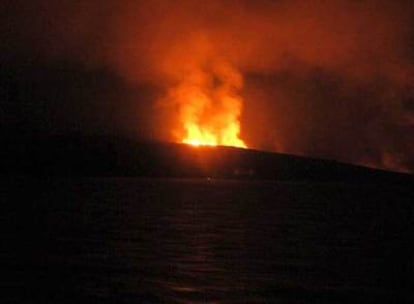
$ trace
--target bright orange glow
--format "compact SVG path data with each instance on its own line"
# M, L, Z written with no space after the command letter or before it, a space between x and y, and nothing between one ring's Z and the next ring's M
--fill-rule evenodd
M175 87L170 92L170 96L178 107L180 127L174 133L178 141L195 146L215 146L220 145L247 148L246 144L239 138L240 130L240 123L239 119L242 111L242 99L236 92L242 87L242 78L239 72L237 71L227 63L222 61L217 61L209 67L204 69L196 68L190 73Z

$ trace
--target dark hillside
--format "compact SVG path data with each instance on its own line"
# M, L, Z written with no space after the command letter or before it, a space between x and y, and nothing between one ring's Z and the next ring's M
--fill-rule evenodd
M412 175L376 170L358 166L344 164L329 160L312 159L290 155L227 147L194 147L182 144L149 142L139 143L128 140L113 137L93 136L63 136L65 137L43 138L26 140L2 139L2 145L0 169L3 175L43 175L76 176L126 176L159 177L190 178L189 177L285 180L343 181L362 182L411 183L414 179Z

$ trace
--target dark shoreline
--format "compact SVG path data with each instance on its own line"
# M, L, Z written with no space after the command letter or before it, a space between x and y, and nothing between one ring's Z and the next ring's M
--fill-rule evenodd
M389 184L414 184L414 175L394 172L347 164L331 160L314 159L291 155L228 147L194 147L182 144L150 142L137 142L113 137L85 136L66 136L60 137L19 140L12 139L2 140L2 150L0 154L0 175L7 176L15 175L42 176L128 176L158 178L202 178L271 181L308 181Z

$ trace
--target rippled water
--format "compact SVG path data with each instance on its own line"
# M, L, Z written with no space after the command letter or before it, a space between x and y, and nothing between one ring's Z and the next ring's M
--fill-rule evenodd
M411 244L414 236L413 190L404 188L322 183L255 182L208 180L149 180L129 178L85 179L39 179L17 178L3 181L1 195L2 211L0 217L2 225L1 235L2 303L292 303L413 303L414 251Z

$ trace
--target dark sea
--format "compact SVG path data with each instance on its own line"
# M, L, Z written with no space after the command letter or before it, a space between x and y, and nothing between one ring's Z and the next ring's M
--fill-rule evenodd
M404 186L332 183L240 181L205 179L70 178L14 178L2 178L0 190L0 238L0 303L414 303L414 190Z

